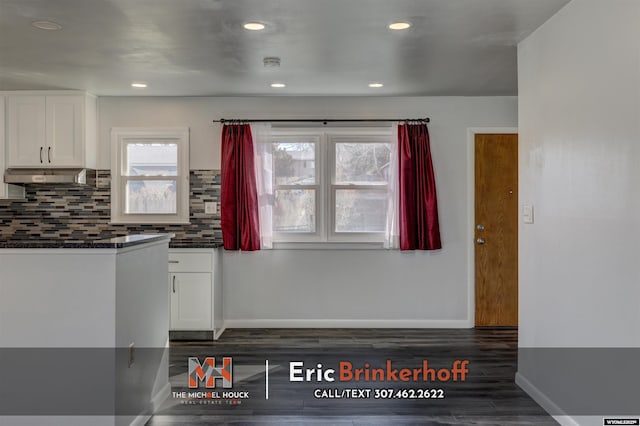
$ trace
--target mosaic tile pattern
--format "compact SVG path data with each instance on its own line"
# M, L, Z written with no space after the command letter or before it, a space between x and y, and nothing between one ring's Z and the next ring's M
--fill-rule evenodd
M111 179L109 170L98 170L98 175L96 188L84 187L62 187L47 185L26 185L26 201L0 201L0 239L11 240L40 238L45 239L67 239L90 240L110 238L136 233L175 233L174 243L182 247L208 247L222 242L220 215L204 215L204 203L211 201L220 202L220 172L216 170L191 170L190 175L190 225L157 225L151 224L129 225L110 225L110 187Z

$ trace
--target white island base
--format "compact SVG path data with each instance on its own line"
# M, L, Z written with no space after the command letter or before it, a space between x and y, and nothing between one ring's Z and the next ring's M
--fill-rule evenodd
M169 235L156 235L122 242L94 244L82 243L76 248L12 248L0 248L0 351L3 360L0 365L0 425L143 425L152 413L170 394L168 374L168 295L166 290Z

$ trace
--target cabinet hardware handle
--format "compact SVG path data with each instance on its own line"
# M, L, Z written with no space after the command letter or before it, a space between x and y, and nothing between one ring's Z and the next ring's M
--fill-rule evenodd
M40 163L43 163L42 155L43 151L43 147L40 147Z
M177 260L169 260L168 264L169 263L172 264L176 264L181 263Z
M482 245L485 244L486 240L485 242L485 239L481 238L478 238L476 241L478 245Z
M176 277L174 274L173 278L173 282L172 285L173 293L176 293Z
M51 147L48 147L48 151L47 154L48 158L48 162L51 163L50 155L51 149Z

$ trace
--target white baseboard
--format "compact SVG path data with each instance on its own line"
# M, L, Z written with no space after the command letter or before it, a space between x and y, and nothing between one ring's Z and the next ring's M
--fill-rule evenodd
M219 338L223 333L226 329L226 323L224 326L216 330L214 330L213 339L214 340L218 340Z
M150 404L151 402L151 408L152 412L156 412L171 394L171 385L168 381L152 398Z
M151 399L150 404L150 408L152 413L156 411L164 402L170 395L171 391L171 386L169 382L160 389ZM152 416L151 414L139 414L128 426L143 426L149 421Z
M581 426L577 421L567 414L550 399L539 389L517 371L515 378L515 383L523 390L537 403L559 423L563 426ZM554 413L562 413L560 414L552 414Z
M148 415L139 415L131 422L129 426L143 426L150 420L151 416L151 415L146 414Z
M331 328L473 328L473 324L466 320L361 320L341 319L337 320L331 319L225 319L225 328Z

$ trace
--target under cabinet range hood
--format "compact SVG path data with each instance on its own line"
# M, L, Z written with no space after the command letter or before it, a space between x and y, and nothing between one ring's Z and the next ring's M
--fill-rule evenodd
M30 169L32 168L10 168L5 171L4 178L5 183L14 184L41 184L80 185L95 186L96 180L96 171L92 169L76 168Z

